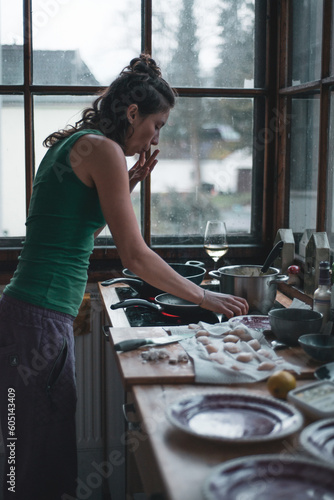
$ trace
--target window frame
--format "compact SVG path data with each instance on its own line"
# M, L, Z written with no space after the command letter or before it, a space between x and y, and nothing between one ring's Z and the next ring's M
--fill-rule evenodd
M292 0L281 0L278 24L279 37L280 41L278 78L279 86L277 98L278 102L278 108L284 124L278 135L277 158L276 162L278 171L279 182L277 188L276 216L274 223L276 227L289 227L289 198L290 148L290 122L288 118L291 114L291 107L292 99L317 94L320 100L319 143L318 168L317 201L316 232L326 232L326 222L327 207L331 202L328 191L323 189L327 184L329 174L328 169L329 139L328 133L330 114L330 93L334 85L334 75L330 75L331 56L332 28L333 0L323 0L323 16L321 50L321 72L320 79L296 85L290 85L291 65L291 46L292 14L293 4Z
M249 97L254 99L254 108L262 108L255 113L254 140L256 144L258 130L265 130L267 135L264 141L263 161L254 163L254 174L252 198L255 202L253 206L256 238L250 237L232 241L229 259L234 263L243 262L255 263L265 257L279 227L284 227L279 223L286 217L281 211L279 203L275 202L276 193L281 195L281 178L277 184L276 169L276 147L277 131L270 126L277 117L277 66L277 35L278 3L267 0L259 0L256 4L256 16L260 15L265 16L266 29L261 40L257 38L255 43L258 51L265 38L265 52L261 54L265 65L265 83L263 87L251 89L237 88L177 88L178 94L183 97ZM33 97L37 95L94 95L104 87L84 86L55 86L33 85L32 80L32 29L31 0L23 0L24 46L24 85L0 86L0 93L5 94L17 93L24 96L25 152L26 209L28 210L34 175ZM165 259L206 259L200 242L196 242L192 245L179 247L175 245L158 245L153 248ZM141 227L143 236L147 244L151 246L150 219L150 177L141 185ZM141 0L142 18L142 51L152 53L152 0ZM5 245L0 240L0 260L5 268L12 268L18 257L21 246L22 238L8 238ZM98 240L91 259L97 261L97 267L111 261L116 264L118 257L117 250L103 239ZM263 195L257 202L256 190L261 188ZM264 103L259 105L255 104L259 98L263 98ZM263 115L262 119L258 122L259 115Z

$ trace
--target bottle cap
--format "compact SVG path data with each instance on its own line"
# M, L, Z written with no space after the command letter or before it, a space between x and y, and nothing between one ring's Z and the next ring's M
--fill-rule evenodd
M329 271L330 269L330 265L328 261L321 261L319 265L319 285L331 285L331 279Z

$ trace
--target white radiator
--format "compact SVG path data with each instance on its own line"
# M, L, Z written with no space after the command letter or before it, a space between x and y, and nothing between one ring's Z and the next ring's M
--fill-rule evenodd
M87 320L91 323L86 327L87 332L75 337L76 374L78 397L76 422L77 420L77 439L78 449L103 447L104 398L104 375L105 360L104 362L105 348L101 332L102 330L103 314L100 301L97 292L90 291L90 309L87 313ZM80 326L84 328L85 324Z

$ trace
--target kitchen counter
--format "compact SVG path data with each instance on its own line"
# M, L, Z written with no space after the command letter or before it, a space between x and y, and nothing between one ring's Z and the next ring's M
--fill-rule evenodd
M174 427L167 419L165 411L170 404L183 396L204 393L216 393L233 390L269 396L265 382L229 386L219 385L196 385L191 362L172 365L165 360L157 363L143 362L139 351L116 352L112 345L126 339L169 335L162 327L118 327L109 329L108 334L111 348L126 391L127 415L129 422L125 440L127 444L127 493L129 500L133 491L144 491L149 497L167 500L203 500L202 487L205 479L216 465L233 458L256 454L280 453L294 455L300 452L298 444L298 434L279 440L263 443L237 445L233 443L224 443L208 439L192 436ZM300 347L283 349L278 354L303 368L296 384L301 385L312 381L314 369L320 364L312 363ZM109 313L110 297L112 293L109 287L100 287L100 291L107 313ZM178 343L164 346L176 358L179 353L184 352L182 347ZM135 476L141 485L138 490ZM289 299L281 298L287 302L283 305L289 305Z
M263 443L237 445L232 443L226 443L193 436L175 428L165 417L165 409L176 400L188 395L192 395L204 393L218 393L222 391L222 386L174 385L135 385L132 390L137 413L136 417L140 423L141 430L131 434L131 447L139 468L145 492L149 494L163 493L162 499L171 500L203 500L202 489L204 481L212 471L213 467L221 463L241 456L261 454L302 454L298 444L298 433L284 439ZM249 391L262 395L268 395L265 383L258 383L245 386L236 386L233 390Z

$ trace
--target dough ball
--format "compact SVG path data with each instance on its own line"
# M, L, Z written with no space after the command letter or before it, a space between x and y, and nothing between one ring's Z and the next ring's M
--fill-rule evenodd
M211 343L211 342L207 336L202 336L204 335L197 337L197 341L203 344L203 345L207 345Z
M209 336L209 332L208 332L205 330L198 330L200 331L196 332L195 336L198 337L203 336L207 336L205 337Z
M192 323L188 325L188 328L191 329L198 329L199 327L199 325L197 324L192 324Z
M241 352L236 356L236 360L242 362L246 363L250 362L253 358L253 354L251 353L245 352Z
M249 340L248 343L255 351L258 351L261 347L261 346L258 340L256 339L251 339L253 340Z
M214 352L209 355L210 359L220 364L224 364L225 363L225 359L223 355L223 354L215 352Z
M205 348L209 354L218 352L218 348L212 344L209 344L205 346Z
M232 334L230 334L228 335L223 338L223 342L227 343L230 342L236 343L241 339L237 336Z
M270 359L271 357L272 359L272 353L269 351L265 349L262 348L260 349L256 352L260 355Z
M244 328L237 327L239 328L235 328L232 332L232 334L238 336L241 340L246 341L248 341L252 339L253 338L248 331Z
M275 363L268 361L263 361L258 365L257 370L262 371L270 371L276 367Z
M225 350L231 353L236 353L240 352L240 349L235 343L231 342L226 342L224 346L224 350Z

